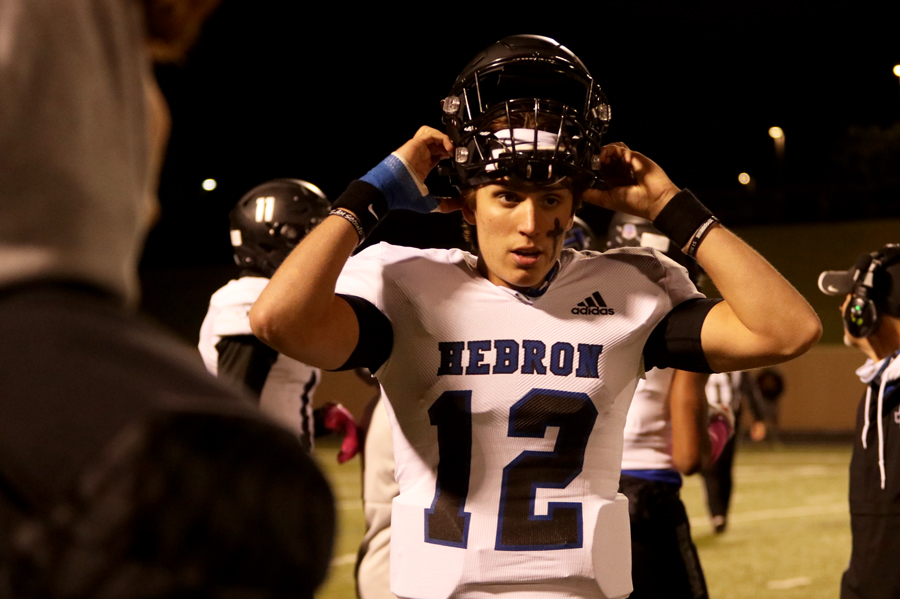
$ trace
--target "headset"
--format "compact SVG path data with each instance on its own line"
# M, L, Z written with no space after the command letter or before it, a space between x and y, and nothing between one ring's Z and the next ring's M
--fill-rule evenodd
M870 254L870 259L868 267L858 268L855 274L852 293L843 313L843 320L847 333L855 338L865 338L877 331L881 318L881 311L879 307L883 302L886 293L882 290L878 290L875 279L888 266L900 260L900 244L890 244L881 250Z

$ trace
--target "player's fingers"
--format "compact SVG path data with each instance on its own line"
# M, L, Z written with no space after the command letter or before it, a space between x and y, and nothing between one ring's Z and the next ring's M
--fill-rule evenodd
M629 150L627 146L621 142L613 142L602 147L600 154L601 164L608 164L614 161L624 160Z
M434 155L441 155L444 157L449 157L450 153L453 149L453 145L448 135L436 129L426 126L421 126L413 138L423 141Z

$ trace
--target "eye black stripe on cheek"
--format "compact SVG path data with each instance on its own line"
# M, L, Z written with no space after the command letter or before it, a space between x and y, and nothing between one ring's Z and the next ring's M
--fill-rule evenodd
M558 252L563 239L564 230L561 225L559 218L554 219L555 228L547 232L547 236L554 239L554 257Z

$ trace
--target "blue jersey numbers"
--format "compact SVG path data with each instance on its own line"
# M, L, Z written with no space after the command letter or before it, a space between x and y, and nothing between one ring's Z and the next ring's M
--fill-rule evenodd
M449 391L442 394L429 409L430 424L438 427L439 460L435 498L430 509L426 510L425 523L425 540L433 543L465 548L468 534L469 513L464 512L465 499L468 493L472 440L471 411L471 391Z
M581 504L576 502L550 502L545 516L535 514L536 495L540 488L565 488L581 473L586 446L598 412L587 394L535 388L510 408L508 436L544 438L550 426L559 428L553 451L524 451L503 469L496 541L496 550L549 550L581 547L583 541ZM472 427L471 412L471 391L449 391L442 394L429 410L432 425L437 426L440 457L435 497L431 509L426 510L425 538L427 542L460 547L466 547L469 516L464 510L471 466Z

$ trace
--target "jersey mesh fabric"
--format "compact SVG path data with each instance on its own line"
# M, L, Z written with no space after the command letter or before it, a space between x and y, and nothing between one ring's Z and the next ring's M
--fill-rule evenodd
M402 598L491 597L498 593L514 598L623 597L631 591L627 504L617 493L626 412L642 369L642 349L652 329L675 304L700 296L680 266L649 249L631 248L604 253L563 251L559 275L544 295L535 299L493 284L477 273L475 256L459 250L418 250L381 243L350 259L337 283L337 292L366 298L392 322L394 337L392 355L376 373L389 401L400 495L394 501L392 521L392 591ZM442 509L437 496L453 483L461 526L461 538L448 540L428 529L428 514ZM576 521L574 537L552 537L564 511ZM471 429L471 457L458 445L465 428ZM438 478L439 465L466 482ZM550 483L540 479L562 474L563 480ZM444 408L461 398L454 409Z

